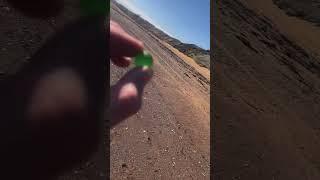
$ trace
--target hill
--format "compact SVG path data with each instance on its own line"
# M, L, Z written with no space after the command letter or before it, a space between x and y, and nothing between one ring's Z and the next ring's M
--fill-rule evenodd
M115 1L112 2L116 3L119 8L138 24L161 40L169 44L184 54L190 57L196 61L200 66L210 69L210 50L206 50L199 47L197 45L184 43L177 39L170 36L150 23L144 19L139 15L132 12L122 5L118 3Z

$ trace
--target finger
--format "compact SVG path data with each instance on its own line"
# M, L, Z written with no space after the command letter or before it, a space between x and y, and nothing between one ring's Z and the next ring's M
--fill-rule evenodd
M119 26L110 24L110 52L111 58L116 57L120 57L124 56L129 57L133 57L137 55L138 54L143 52L143 43L135 38L131 36L127 33L120 27Z
M134 114L140 109L142 102L142 98L143 90L145 86L150 80L154 72L149 68L135 68L128 72L116 85L112 87L111 92L111 99L110 110L111 114L110 118L111 122L111 126L115 125Z
M112 20L110 20L110 27L114 28L119 31L122 32L126 33L122 27L121 28L120 24Z
M128 67L132 61L132 59L128 57L122 57L116 58L117 57L111 59L114 64L120 67Z

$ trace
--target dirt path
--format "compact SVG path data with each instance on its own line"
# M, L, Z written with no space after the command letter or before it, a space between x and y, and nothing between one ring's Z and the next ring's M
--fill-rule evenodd
M119 23L124 29L144 42L147 50L153 55L155 61L154 68L154 77L145 90L143 106L140 112L115 127L111 131L111 179L124 179L128 178L139 179L209 179L209 149L210 145L209 140L210 127L209 116L209 82L204 78L185 62L137 25L120 10L114 5L112 5L111 18ZM112 65L111 68L111 84L115 83L127 70L120 69Z

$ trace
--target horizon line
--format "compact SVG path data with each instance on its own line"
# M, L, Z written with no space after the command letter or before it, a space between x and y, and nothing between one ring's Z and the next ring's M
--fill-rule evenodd
M152 18L145 14L139 9L129 1L125 0L114 0L118 3L122 5L126 8L133 13L137 15L151 24L155 27L160 30L164 33L173 38L174 38L184 44L194 45L198 47L207 51L210 51L210 44L208 48L208 49L201 46L201 45L194 43L187 43L183 41L179 38L163 29L159 24L155 22Z

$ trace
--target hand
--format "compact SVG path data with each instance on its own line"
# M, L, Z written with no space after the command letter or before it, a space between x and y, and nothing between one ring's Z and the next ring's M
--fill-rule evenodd
M134 68L125 75L118 81L116 85L112 86L111 91L110 111L111 117L111 126L112 126L134 114L140 109L142 100L143 89L146 84L152 76L153 71L149 68ZM130 57L134 57L138 54L143 52L143 44L139 41L131 36L122 29L119 24L113 21L110 21L110 54L112 62L116 65L120 67L125 67L129 66L132 60Z
M106 56L103 44L103 38L98 38L98 32L95 22L87 28L87 22L82 22L59 33L33 56L32 61L15 76L0 83L1 97L0 110L2 125L0 139L4 146L0 151L2 162L8 166L4 170L10 177L17 176L32 177L32 179L47 179L60 173L79 163L83 162L94 152L101 137L99 133L100 125L98 118L99 104L103 96L104 77L105 73L102 67ZM141 104L142 89L152 74L151 69L134 68L125 75L112 89L112 97L110 103L112 125L128 117L137 111ZM112 25L110 32L110 42L115 44L110 50L112 61L122 67L129 65L130 61L129 57L141 52L143 48L142 44ZM87 41L92 39L76 38L89 35L95 34L93 41L88 47ZM11 173L17 170L22 173ZM118 50L123 47L123 52ZM91 61L92 58L98 62ZM91 55L88 60L88 53Z
M96 33L96 25L91 28L72 28L59 34L34 56L34 62L20 72L18 76L0 83L1 105L2 126L0 138L4 145L0 153L2 161L8 167L4 169L11 177L16 176L32 177L34 179L45 179L69 168L80 162L84 162L94 150L99 141L98 107L97 102L102 99L104 78L103 68L99 68L103 62L87 67L87 57L82 55L90 52L92 60L103 60L103 55L98 54L103 51L101 47L102 42L94 43L87 48L86 39L73 37ZM130 71L115 85L111 87L111 97L109 111L111 115L111 125L118 123L138 111L141 105L141 98L144 86L150 79L152 75L151 69L135 68ZM130 36L116 23L110 21L110 56L113 63L121 67L127 67L131 62L130 58L141 52L143 48L142 43ZM34 16L38 17L45 16L46 12L58 12L44 9L52 7L60 7L59 5L35 4L38 0L27 1L31 4L26 6L18 0L9 1L27 14L36 12ZM57 67L57 63L62 67L65 63L68 67L64 68ZM10 173L17 170L22 173ZM51 3L60 1L45 1ZM74 52L71 57L69 52Z

